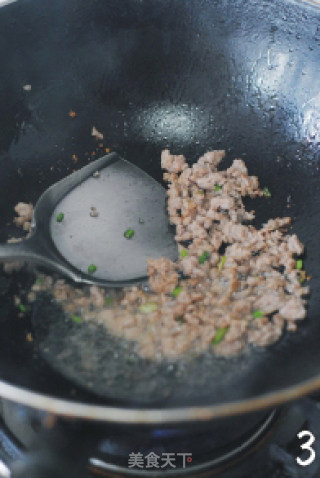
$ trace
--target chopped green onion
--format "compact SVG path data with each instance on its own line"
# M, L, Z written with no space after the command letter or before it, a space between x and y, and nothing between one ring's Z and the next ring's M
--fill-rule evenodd
M62 212L58 214L56 218L56 221L60 223L62 222L64 218L64 214Z
M39 285L43 284L44 280L43 282L43 278L37 278L35 282L38 286Z
M200 189L196 192L199 194L203 194L202 195L206 192L202 189Z
M226 256L222 256L218 264L218 268L220 272L221 271L226 261Z
M105 298L105 305L107 306L111 306L113 302L114 299L112 297L109 297Z
M184 317L182 316L180 316L176 318L176 321L181 324L184 323Z
M222 190L222 186L218 184L216 184L214 188L214 191L218 191Z
M97 269L96 265L92 264L88 266L88 272L89 274L93 274Z
M254 311L253 314L254 319L258 319L264 317L264 315L265 315L261 309L258 309Z
M302 259L298 259L296 262L296 269L301 270L303 267L303 261Z
M271 193L268 187L264 187L263 190L263 195L267 198L271 198Z
M198 259L199 263L199 264L203 264L204 262L208 261L210 257L210 253L206 251L204 251Z
M184 257L188 256L188 250L186 249L182 249L180 252L180 257Z
M82 323L82 317L76 315L72 315L72 318L73 322L78 323Z
M26 306L22 304L19 304L19 308L21 312L25 313L27 310Z
M127 239L131 239L134 235L135 231L132 229L127 229L124 233L124 237Z
M212 341L212 345L216 345L222 341L226 334L229 329L229 327L224 327L217 329L217 330L214 337Z
M182 287L180 286L176 286L178 287L175 287L171 293L174 297L176 297L181 293L182 289Z
M139 306L139 311L145 314L148 314L154 312L158 309L158 304L154 302L150 302L143 304Z

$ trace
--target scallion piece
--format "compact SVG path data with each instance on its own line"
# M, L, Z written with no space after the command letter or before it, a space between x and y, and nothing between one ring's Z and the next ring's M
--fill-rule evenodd
M182 289L182 287L180 286L176 286L178 287L175 287L171 293L174 297L176 297L181 293Z
M180 252L180 257L185 257L189 255L187 254L189 254L187 249L182 249Z
M265 315L261 309L258 309L254 311L253 314L254 319L258 319L264 317L264 315Z
M61 212L57 215L56 220L56 221L60 223L62 222L64 218L64 214Z
M222 186L218 184L216 184L214 188L214 191L218 191L222 190Z
M24 313L28 310L27 309L25 305L21 304L19 304L19 310Z
M76 315L72 315L72 321L76 323L82 323L82 317Z
M89 274L93 274L97 269L96 265L92 264L91 263L88 267L88 272Z
M204 251L198 259L199 263L199 264L203 264L204 262L208 261L210 257L210 253L206 251Z
M111 306L113 302L114 299L112 297L109 297L105 298L105 305L107 306Z
M212 341L212 345L216 345L222 341L226 334L229 329L229 327L224 327L217 329L217 330L214 337Z
M218 268L220 272L221 271L226 261L226 256L222 256L218 264Z
M134 235L135 231L132 229L127 229L124 233L124 237L127 239L131 239Z
M264 197L269 198L271 198L271 193L268 187L264 187L263 189L263 193Z
M303 267L303 261L302 259L298 259L296 262L296 268L297 270L301 270Z
M143 304L139 306L139 311L145 314L147 314L155 312L158 308L158 304L154 302L150 302Z

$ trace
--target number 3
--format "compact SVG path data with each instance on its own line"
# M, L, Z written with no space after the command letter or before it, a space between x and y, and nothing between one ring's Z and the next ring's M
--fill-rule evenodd
M309 438L307 442L299 446L303 450L307 450L310 452L310 456L306 460L302 460L298 457L296 460L299 465L302 466L307 466L309 465L315 460L316 456L314 449L310 446L314 443L315 439L314 435L309 431L305 430L302 431L297 434L299 435L297 435L299 439L301 439L306 436Z

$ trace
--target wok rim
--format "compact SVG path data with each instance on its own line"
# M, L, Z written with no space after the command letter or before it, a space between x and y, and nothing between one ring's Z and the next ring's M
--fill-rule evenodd
M36 392L31 391L19 386L12 385L6 381L0 380L0 396L4 399L39 410L65 417L122 424L142 425L183 423L184 422L207 421L215 419L248 413L279 406L307 395L320 389L320 374L314 378L302 382L293 386L256 396L246 400L239 400L223 404L200 406L193 406L165 408L143 409L87 404L66 399L62 399Z

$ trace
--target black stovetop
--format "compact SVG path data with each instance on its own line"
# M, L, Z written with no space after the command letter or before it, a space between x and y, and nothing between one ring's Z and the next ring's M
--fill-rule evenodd
M285 406L280 410L269 412L266 416L266 424L261 428L262 432L257 434L256 438L248 441L250 445L239 449L237 453L230 454L228 459L210 461L208 454L204 454L203 463L201 463L201 445L186 441L185 467L182 469L183 456L173 452L171 464L161 468L165 461L158 449L153 448L152 444L144 443L143 449L136 449L135 435L127 434L127 440L132 445L131 458L128 446L121 451L128 456L119 461L112 459L112 450L119 458L119 443L112 435L104 440L104 448L97 453L91 452L88 461L88 466L83 466L83 475L78 478L90 478L96 476L114 477L119 476L136 476L140 478L165 475L172 477L177 476L233 478L320 478L320 396L312 396ZM30 413L25 407L4 402L2 408L3 419L0 423L0 478L9 478L11 465L17 459L23 460L26 452L30 447L37 433L36 419L29 422ZM310 457L312 452L301 448L311 437L311 433L314 438L311 448L315 454L314 461ZM136 459L133 455L139 454L139 466L134 464ZM161 434L161 430L154 429L155 436ZM206 438L203 438L203 448L207 448ZM299 439L298 434L304 430L304 436ZM158 458L146 457L154 453ZM297 459L301 460L302 464L297 463ZM176 468L172 467L175 462Z

